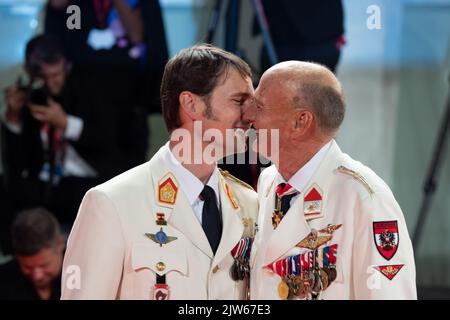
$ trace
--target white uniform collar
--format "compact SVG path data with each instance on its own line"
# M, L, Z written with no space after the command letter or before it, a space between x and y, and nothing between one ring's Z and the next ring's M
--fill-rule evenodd
M199 199L199 196L203 189L204 185L200 180L182 165L176 158L171 151L169 147L169 141L162 148L163 158L168 168L174 175L178 181L181 188L185 194L191 206ZM219 194L218 186L219 180L219 172L217 166L213 172L207 184L209 186L216 192L217 201L220 201Z
M288 182L292 187L299 191L303 193L305 188L322 161L325 157L332 144L332 140L324 145L311 159L290 178ZM278 183L286 182L279 172L278 174Z

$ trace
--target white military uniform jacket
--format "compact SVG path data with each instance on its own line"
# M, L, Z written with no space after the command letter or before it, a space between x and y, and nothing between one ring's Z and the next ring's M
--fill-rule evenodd
M219 175L219 188L223 227L223 234L215 256L204 232L183 192L179 187L176 177L166 167L161 149L149 162L132 169L88 191L83 200L69 238L63 266L62 287L62 299L155 299L155 286L157 275L164 277L168 289L158 299L243 299L247 297L248 280L232 281L229 270L235 261L230 252L243 237L252 237L258 210L256 193L235 178L223 172ZM169 242L161 245L154 240L156 234L162 229ZM167 225L156 223L166 221Z
M317 239L325 239L322 243L316 242L319 264L324 263L325 247L334 248L336 279L317 298L322 299L416 299L415 267L413 250L402 211L388 186L372 170L341 152L334 139L329 149L303 190L295 200L277 228L273 228L272 221L275 199L275 193L280 177L275 165L262 172L259 182L258 191L260 207L259 230L255 237L250 263L252 267L250 293L251 299L280 299L282 290L281 277L276 273L283 268L281 263L276 268L276 262L298 255L308 260L308 251L313 251L308 245L308 240L314 233ZM331 225L335 231L326 232L326 227ZM289 298L298 299L298 295Z

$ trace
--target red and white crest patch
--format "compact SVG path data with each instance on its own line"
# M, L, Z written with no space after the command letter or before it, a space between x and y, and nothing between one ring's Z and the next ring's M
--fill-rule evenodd
M304 198L304 213L305 217L309 217L317 215L320 215L322 208L322 195L319 188L315 185L306 193L306 194Z
M397 221L381 221L379 222L373 222L373 231L375 244L379 253L387 260L390 260L396 253L398 248L399 242L399 238L398 225Z

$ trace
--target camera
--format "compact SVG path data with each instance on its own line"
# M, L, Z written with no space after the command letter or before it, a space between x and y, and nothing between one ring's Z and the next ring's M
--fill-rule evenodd
M36 89L31 91L29 95L29 102L32 104L43 106L47 106L47 103L49 95L44 89Z

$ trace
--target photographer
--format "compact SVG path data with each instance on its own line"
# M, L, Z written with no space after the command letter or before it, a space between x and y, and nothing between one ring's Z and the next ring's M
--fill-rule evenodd
M42 35L34 38L27 44L25 69L31 81L26 87L20 81L6 89L5 96L7 108L2 120L2 151L7 192L13 204L14 212L33 206L42 205L54 212L61 222L71 225L73 221L83 194L92 186L106 180L127 168L127 155L121 142L132 126L108 98L108 94L97 88L97 83L107 81L91 74L89 78L72 72L70 63L66 59L57 41L49 36Z

